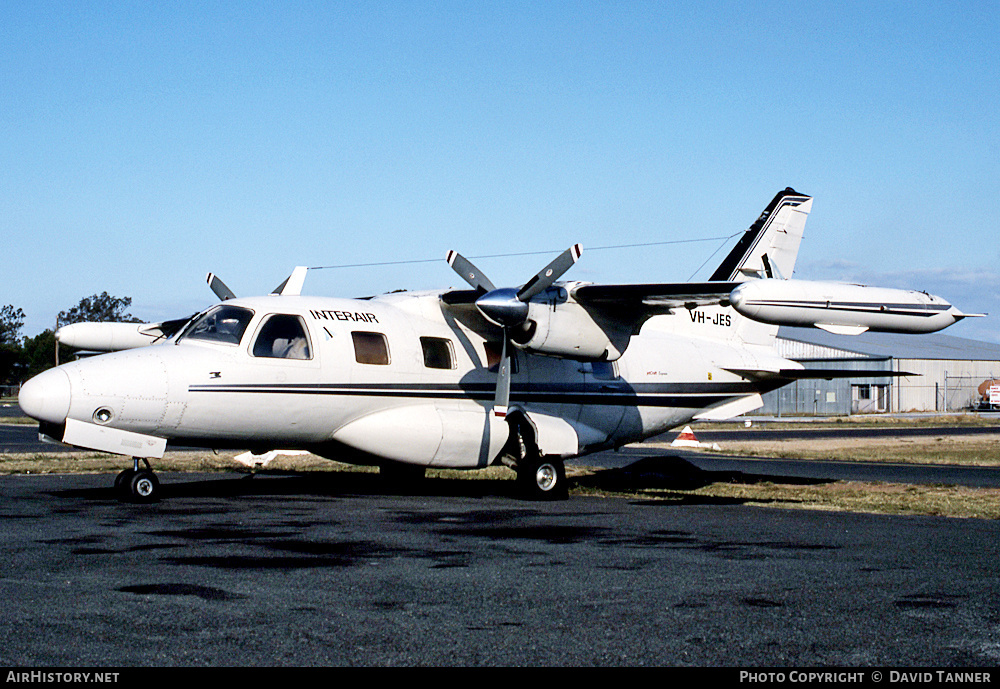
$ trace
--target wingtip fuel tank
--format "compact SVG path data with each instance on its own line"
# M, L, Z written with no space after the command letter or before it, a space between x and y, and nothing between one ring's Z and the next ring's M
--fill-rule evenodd
M864 331L906 333L932 333L947 327L967 316L942 298L919 291L883 288L841 283L797 280L763 279L745 282L733 290L729 300L735 310L750 319L775 325L816 327L840 334L858 334Z
M56 332L55 337L59 343L76 349L99 352L110 352L141 347L152 344L165 336L159 328L159 324L104 322L81 322L62 326Z

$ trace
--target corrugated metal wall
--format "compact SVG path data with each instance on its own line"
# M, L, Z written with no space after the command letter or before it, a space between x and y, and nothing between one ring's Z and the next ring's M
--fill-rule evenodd
M812 415L842 415L883 411L890 412L954 412L975 409L979 402L978 387L985 379L1000 378L1000 362L988 361L889 359L821 359L800 362L807 368L843 368L858 370L858 377L824 380L807 380L797 381L763 396L764 406L753 413L773 416ZM886 371L909 372L918 375L898 377L883 377L865 376L864 371ZM880 407L879 395L889 395L884 405Z
M999 351L995 345L957 338L939 336L913 337L882 334L867 339L838 337L808 329L783 329L795 337L775 339L777 351L783 356L800 362L808 368L857 369L860 377L844 379L799 381L764 396L764 407L755 413L770 415L789 415L804 414L837 415L880 411L899 412L962 411L975 408L979 403L978 386L985 380L1000 377ZM917 375L902 377L864 377L863 371L885 371L909 372Z
M852 386L887 385L890 398L894 378L865 376L864 371L892 371L892 361L888 359L816 359L799 362L809 369L835 368L859 371L857 378L822 379L797 381L763 396L764 407L754 413L774 416L813 415L846 415L858 410L852 410L853 397Z
M980 383L991 378L1000 377L1000 362L991 361L941 360L899 359L895 361L898 370L919 374L918 376L898 378L893 411L962 411L977 407L979 396L977 390Z

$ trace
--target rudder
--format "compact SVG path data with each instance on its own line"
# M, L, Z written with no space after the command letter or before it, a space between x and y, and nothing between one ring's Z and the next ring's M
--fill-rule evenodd
M758 218L745 233L709 279L713 281L741 282L748 279L763 278L787 279L792 276L807 217L811 209L812 198L789 187L776 195Z

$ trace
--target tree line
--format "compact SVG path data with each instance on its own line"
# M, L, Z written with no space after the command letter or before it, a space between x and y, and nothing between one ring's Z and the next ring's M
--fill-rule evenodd
M126 311L132 302L131 297L114 297L103 291L101 294L83 298L77 305L58 314L55 327L44 331L34 337L22 336L21 332L26 316L22 309L9 305L0 306L0 385L17 385L45 370L54 366L56 362L56 349L55 330L61 326L79 322L141 322ZM72 355L72 350L60 344L59 361L67 361Z

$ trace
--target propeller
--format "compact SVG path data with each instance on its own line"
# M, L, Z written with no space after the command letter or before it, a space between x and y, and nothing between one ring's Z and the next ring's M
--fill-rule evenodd
M279 285L270 294L285 296L299 296L301 292L308 268L300 265ZM236 294L217 276L211 272L207 274L207 282L210 288L221 301L237 298Z
M236 298L236 295L226 286L224 282L213 273L207 273L207 281L211 289L222 302L230 299Z
M293 271L281 284L272 291L272 294L284 296L300 296L308 268L303 266L297 266Z
M582 245L575 244L558 256L520 288L496 288L490 280L467 259L454 251L449 251L446 260L453 269L480 294L475 301L476 307L485 318L503 329L503 338L493 410L494 415L502 418L506 416L509 404L511 379L510 362L511 334L514 329L525 325L529 311L528 302L533 298L547 289L578 261L582 254Z
M496 289L493 284L472 263L456 252L452 250L447 253L446 260L458 274L470 284L473 288L482 293L490 292Z

